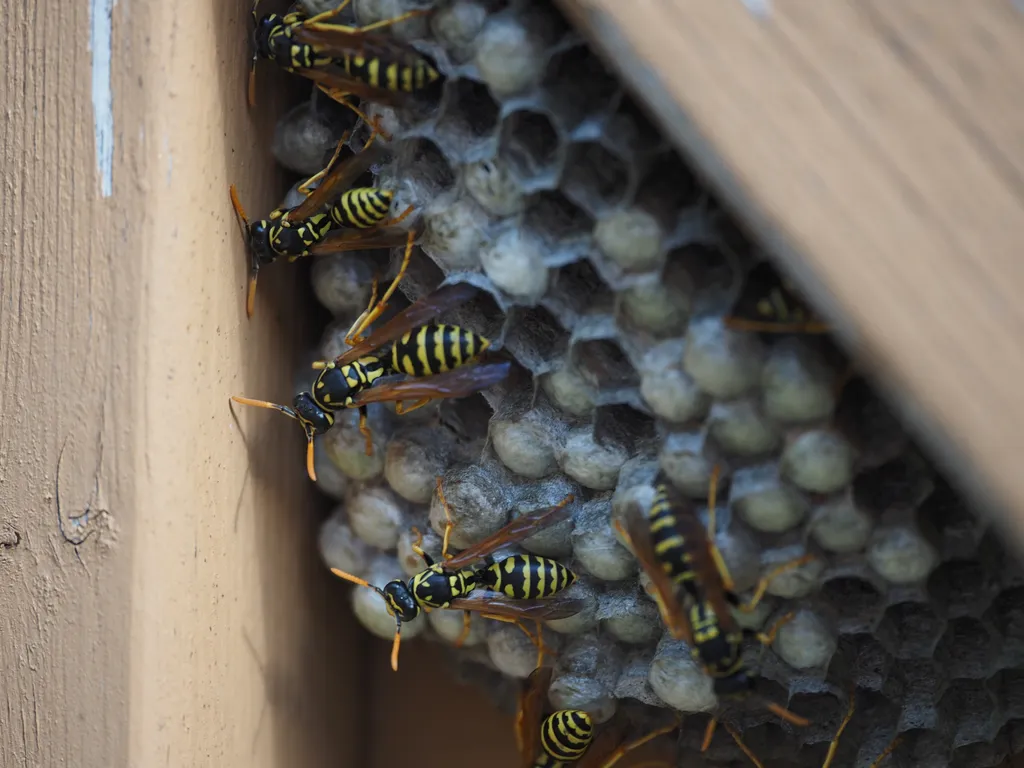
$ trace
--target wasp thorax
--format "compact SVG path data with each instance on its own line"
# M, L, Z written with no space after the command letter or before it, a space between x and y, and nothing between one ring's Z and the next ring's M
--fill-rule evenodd
M304 392L297 395L293 402L293 407L298 419L304 428L316 435L326 432L333 426L334 420L333 415L323 410L315 401L310 393Z
M393 580L385 585L382 591L390 612L403 622L411 621L419 615L419 608L412 594L405 583L399 580Z

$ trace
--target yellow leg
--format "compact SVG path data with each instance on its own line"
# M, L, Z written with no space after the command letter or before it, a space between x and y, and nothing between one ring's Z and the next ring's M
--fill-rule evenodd
M370 314L377 301L379 285L377 277L373 277L371 296L367 308L357 318L346 334L345 341L349 346L354 346L362 341L361 331L368 325L366 319ZM314 364L314 368L318 367Z
M670 733L680 727L680 723L678 721L670 725L659 728L638 739L619 746L605 761L601 763L600 768L611 768L623 757L630 752L636 749L660 736Z
M724 589L728 592L734 592L735 586L728 568L715 542L716 530L716 513L717 491L721 468L715 464L712 469L708 494L708 543L711 556L722 579Z
M430 559L423 549L422 544L424 537L421 531L414 526L411 530L416 538L411 547L414 553L421 557L426 563Z
M521 620L507 616L482 613L483 617L503 622L513 624L526 634L530 641L537 649L537 658L535 664L535 668L541 668L548 650L543 640L542 626L539 620L535 621L537 629L536 638L530 631Z
M877 768L886 757L894 751L901 741L901 736L896 736L874 762L870 764L869 768Z
M839 726L835 735L830 743L826 758L821 767L822 768L829 768L833 762L838 746L840 737L852 718L855 710L855 690L851 692L849 699L849 707L842 721Z
M773 569L759 581L753 596L748 602L737 607L740 611L749 613L753 611L763 598L769 585L773 579L783 573L811 562L815 559L813 555L806 555L783 564Z
M726 723L723 723L723 726L728 732L742 752L746 755L757 768L764 768L763 764L749 748L745 745L737 731Z
M405 220L415 209L415 207L410 205L397 217L393 219L388 219L381 222L377 225L379 227L390 226L394 226Z
M380 135L385 140L390 142L392 138L391 134L376 126L377 121L373 120L364 112L353 104L348 97L352 95L340 89L318 84L318 88L330 98L339 104L345 107L354 113L366 124L371 125L373 132L371 139L376 135ZM369 146L370 140L365 144L364 149Z
M454 527L454 522L452 518L450 506L445 497L442 486L442 476L436 477L436 489L439 500L443 507L445 514L446 521L442 547L442 558L446 560L452 558L448 553L450 535L451 531Z
M758 633L757 638L762 645L769 646L774 642L777 633L782 626L792 620L795 616L795 612L789 612L776 621L772 626L767 633Z
M405 405L404 401L398 401L396 404L396 415L403 415L416 410L432 402L432 398L423 398L417 401L416 401L410 406Z
M460 648L463 646L469 635L471 628L471 615L469 611L463 611L463 628L459 636L455 642L455 647Z
M308 19L306 23L320 23L339 14L350 4L352 0L343 0L335 8L322 12Z
M383 20L361 27L356 28L356 32L363 33L393 25L409 19L425 15L430 13L430 9L419 9L409 11L393 18Z
M359 431L365 440L365 454L372 457L374 453L373 446L372 434L367 423L367 415L364 408L360 408L359 419Z
M386 310L389 300L396 290L398 285L404 277L411 259L415 236L415 232L409 231L407 239L407 243L400 269L387 290L373 308L364 313L353 326L346 337L346 343L353 345L362 341L362 333L368 327Z
M331 169L337 161L348 139L350 134L347 132L339 139L332 157L324 169L310 177L296 188L303 195L308 197L312 190L312 185L319 182Z

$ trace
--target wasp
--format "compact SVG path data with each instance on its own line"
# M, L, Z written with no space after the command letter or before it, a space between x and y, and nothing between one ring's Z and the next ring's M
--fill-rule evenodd
M791 333L810 334L820 334L830 332L830 327L799 298L793 284L777 272L768 261L762 261L750 272L729 316L724 321L727 327L735 330L781 334Z
M235 185L230 186L231 201L240 222L250 264L246 304L247 317L253 316L257 279L260 269L283 257L293 261L310 255L356 249L391 248L413 240L417 234L399 229L397 225L407 218L413 210L411 206L394 219L387 219L394 193L375 187L351 187L357 178L381 158L384 151L379 145L371 146L379 133L378 125L373 121L370 136L361 151L339 162L340 152L350 136L347 132L341 139L327 167L299 185L298 190L306 198L293 209L276 209L267 218L250 222L240 202Z
M430 12L424 9L409 11L399 16L362 27L337 24L330 21L348 6L352 0L344 0L334 9L309 17L300 12L292 12L282 16L271 13L258 18L256 13L259 0L255 0L252 13L255 24L253 39L254 49L248 87L249 105L255 106L255 74L257 61L261 58L270 60L285 70L310 79L328 95L366 119L349 99L350 95L395 106L403 105L413 98L436 99L445 79L431 60L405 43L373 33L377 30Z
M681 497L662 475L657 479L655 497L647 516L638 506L629 507L621 520L613 523L649 577L654 598L672 637L688 641L695 659L715 681L715 692L720 698L738 700L755 696L756 675L748 669L742 657L743 640L753 637L766 646L772 643L778 630L793 614L784 615L766 634L741 629L732 612L733 608L746 612L753 611L762 599L771 580L783 572L808 562L813 558L806 556L778 566L760 580L751 599L743 604L736 594L734 584L714 539L718 468L712 474L708 500L709 528L703 528L692 505ZM810 722L774 702L764 701L764 707L793 725L806 726ZM710 743L717 720L712 718L705 736L704 750ZM682 588L689 606L683 610L677 588ZM746 751L737 734L730 730L740 747Z
M333 574L353 583L373 590L384 599L388 612L397 620L391 657L391 668L397 672L402 624L415 619L423 611L438 609L465 610L467 620L472 611L485 617L518 624L523 620L539 621L569 617L582 610L583 602L559 594L577 579L573 572L553 559L530 555L514 555L495 562L491 554L500 547L517 542L560 519L573 499L571 494L556 505L520 516L489 537L456 555L449 554L447 545L453 521L438 478L437 489L446 514L446 527L441 562L435 562L421 547L422 535L412 548L424 561L426 568L406 582L394 580L381 587L338 569L331 569ZM483 594L469 595L482 588Z
M545 701L551 678L551 667L540 667L531 674L521 692L514 726L521 768L611 768L630 752L649 742L678 728L679 722L653 730L641 737L631 741L625 740L625 727L614 721L596 729L590 715L586 711L569 709L558 710L544 716Z

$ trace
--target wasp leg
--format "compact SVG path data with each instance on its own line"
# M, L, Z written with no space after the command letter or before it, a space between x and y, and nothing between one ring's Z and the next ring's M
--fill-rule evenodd
M346 132L339 140L330 160L325 168L307 179L296 188L302 194L308 197L311 192L311 186L321 180L332 169L341 153L348 138L349 134ZM375 134L371 134L371 139Z
M307 23L320 23L339 14L350 4L352 0L342 0L337 6L332 9L322 12L311 17L307 21Z
M367 411L365 406L359 408L359 432L364 437L365 443L365 455L372 456L374 452L373 445L372 434L367 422Z
M451 515L451 508L444 495L442 484L442 476L436 477L436 489L439 500L444 510L446 520L442 548L442 558L446 560L452 557L448 552L451 531L454 527L454 522Z
M417 9L412 10L390 19L383 20L361 27L354 28L352 32L356 34L363 33L393 25L409 19L425 15L430 13L430 9Z
M379 284L376 275L372 282L371 296L367 308L356 319L346 334L345 341L350 347L354 346L363 340L363 338L358 331L365 328L367 324L365 321L377 301ZM314 363L314 368L319 368L318 364Z
M537 631L536 638L520 619L511 617L484 613L480 613L482 617L513 624L525 633L532 643L537 649L537 659L535 663L535 668L541 668L543 664L548 649L543 640L542 626L540 620L535 620Z
M395 226L403 221L415 210L414 206L410 205L397 217L393 219L387 219L381 222L377 225L378 227L391 226Z
M654 730L642 737L627 743L621 745L601 763L600 768L611 768L623 757L630 752L638 748L660 736L670 733L680 727L680 723L678 721Z
M464 644L469 635L471 627L471 613L468 611L463 611L463 628L459 636L455 642L455 648L461 648Z
M855 689L850 694L849 707L834 736L830 743L829 748L821 768L829 768L833 762L838 746L840 738L845 729L852 718L855 710Z
M740 611L747 613L752 612L762 600L771 581L778 576L783 573L811 562L815 559L812 555L807 555L780 565L773 569L759 581L752 598L747 602L737 606Z
M341 89L328 86L322 84L318 84L318 88L329 97L333 100L351 111L365 123L371 126L374 122L368 115L352 103L349 98L352 94ZM379 128L374 128L374 133L379 135L387 141L391 142L392 138L390 133Z
M723 726L727 731L740 749L751 761L758 768L764 768L763 764L744 743L736 730L726 723L723 723Z
M402 400L396 403L396 415L403 415L418 409L432 402L432 398L423 398L416 401L410 406L406 406Z
M894 751L901 741L901 736L896 736L883 751L876 760L870 764L869 768L877 768L886 757Z
M715 542L716 528L716 512L717 490L720 474L720 467L716 464L712 469L711 477L709 482L708 501L708 545L711 556L722 579L722 585L727 593L732 593L735 587L728 568Z
M368 309L357 321L350 330L345 340L350 346L354 346L363 340L362 334L387 308L387 303L404 277L411 259L415 235L411 230L408 234L406 247L401 265L397 274L388 289L372 309Z

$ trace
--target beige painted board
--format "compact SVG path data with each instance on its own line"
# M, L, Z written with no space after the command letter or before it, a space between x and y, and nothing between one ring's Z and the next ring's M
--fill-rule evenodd
M1024 258L1024 200L1018 169L1024 161L1024 111L1015 97L1024 67L1024 17L1009 0L883 3L844 1L811 3L800 0L641 0L630 4L604 0L560 0L560 4L602 50L663 126L760 237L826 315L867 372L892 394L958 483L999 513L1024 542L1024 399L1020 395L1024 378Z

